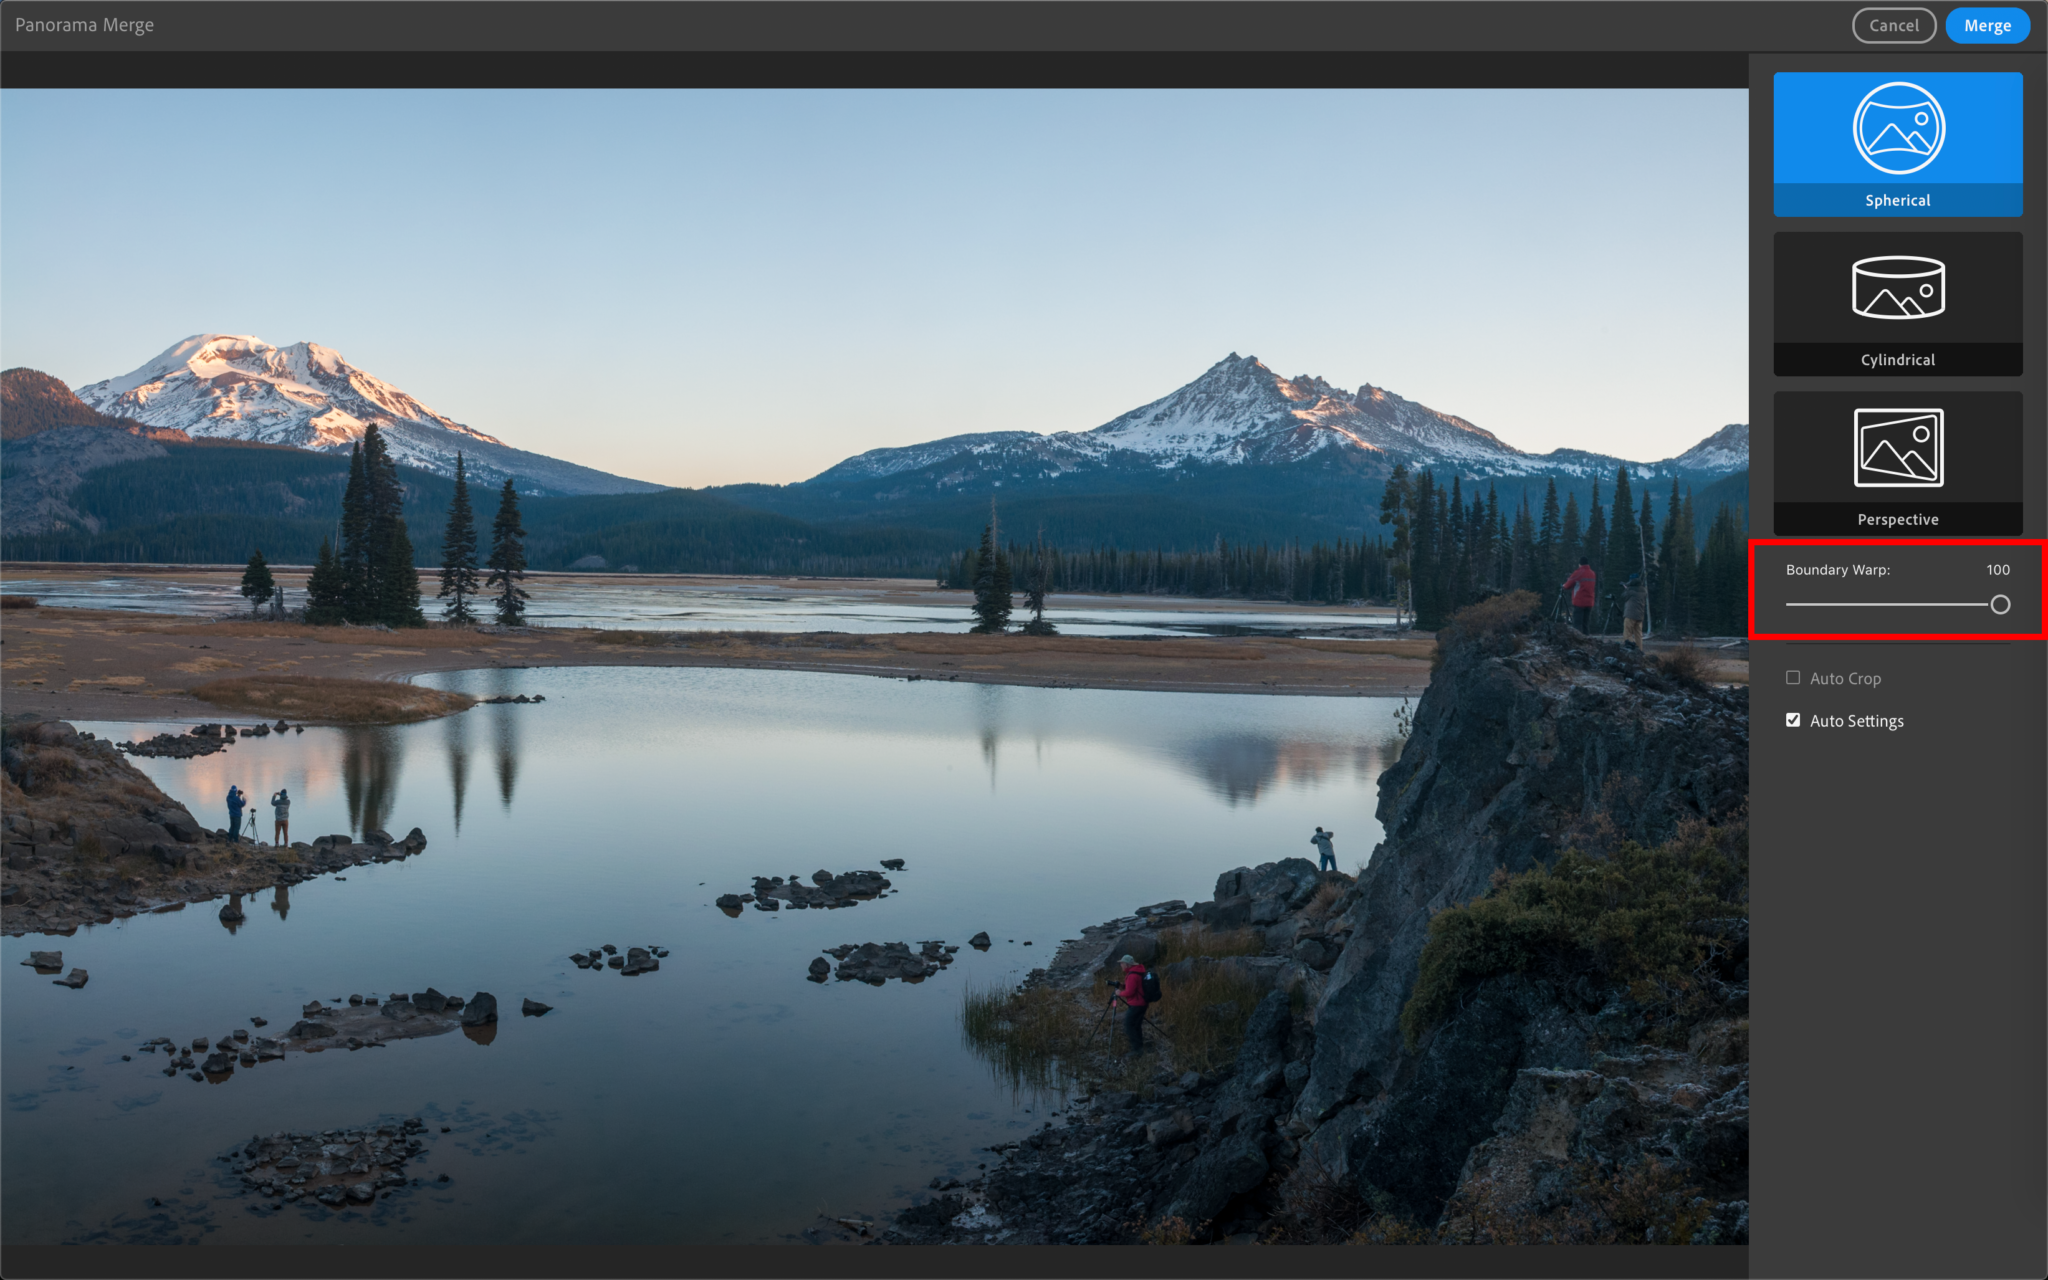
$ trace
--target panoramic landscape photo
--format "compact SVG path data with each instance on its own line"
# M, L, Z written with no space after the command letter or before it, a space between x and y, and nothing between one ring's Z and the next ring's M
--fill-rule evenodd
M0 91L0 838L0 1238L8 1244L1268 1245L1748 1244L1748 756L1746 312L1741 91L63 92ZM107 198L104 175L170 174L164 122L208 130L201 195ZM1526 147L1529 117L1572 150Z

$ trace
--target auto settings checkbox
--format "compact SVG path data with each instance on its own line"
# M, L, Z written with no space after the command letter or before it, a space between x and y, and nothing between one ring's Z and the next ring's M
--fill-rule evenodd
M1801 682L1801 677L1802 673L1798 670L1788 670L1785 674L1785 683L1788 685L1799 685Z

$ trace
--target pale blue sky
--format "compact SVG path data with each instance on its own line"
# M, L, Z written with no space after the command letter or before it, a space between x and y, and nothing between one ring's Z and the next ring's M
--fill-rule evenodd
M800 480L857 451L973 430L1084 430L1175 389L1233 350L1352 388L1366 381L1473 421L1526 450L1573 445L1646 461L1671 455L1746 413L1746 95L1740 91L507 91L7 91L0 95L0 365L37 367L75 386L128 371L193 332L318 341L440 411L515 445L640 478L679 485Z

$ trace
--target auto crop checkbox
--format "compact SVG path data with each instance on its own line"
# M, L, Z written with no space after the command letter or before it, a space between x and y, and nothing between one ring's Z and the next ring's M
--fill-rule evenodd
M1798 728L1801 724L1801 713L1797 712L1787 712L1785 715L1785 723L1787 728Z
M1785 674L1785 681L1787 685L1797 685L1801 683L1801 672L1798 670L1788 670Z

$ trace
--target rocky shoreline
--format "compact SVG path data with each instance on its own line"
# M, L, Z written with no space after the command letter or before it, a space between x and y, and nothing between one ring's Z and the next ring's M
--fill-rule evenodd
M1060 1065L1075 1098L1033 1135L990 1150L989 1168L965 1182L939 1178L875 1238L889 1244L1332 1243L1748 1243L1747 691L1706 687L1681 671L1534 618L1533 597L1471 611L1446 636L1445 659L1415 715L1413 735L1380 782L1384 841L1356 882L1295 859L1226 871L1205 903L1161 903L1086 929L1018 988L1093 1010L1116 957L1189 950L1183 929L1249 941L1244 954L1194 955L1161 966L1163 1044L1135 1061L1111 1050ZM1600 946L1559 940L1524 960L1470 965L1441 1014L1421 1019L1414 1010L1426 944L1450 921L1477 931L1510 912L1513 892L1568 856L1615 878L1659 858L1723 875L1712 910L1645 893L1642 921L1663 919L1693 967L1649 983ZM1174 1030L1211 1012L1175 1004L1175 995L1222 971L1259 993L1225 1060L1200 1071L1181 1061Z
M5 722L6 813L0 817L0 840L4 840L4 870L0 870L0 933L73 935L80 926L227 897L221 921L232 929L243 919L242 896L282 888L361 865L399 861L424 851L428 838L415 826L401 839L372 828L360 842L342 833L282 847L229 838L224 830L208 830L125 759L116 744L76 730L65 721L44 721L27 714ZM193 741L224 740L216 735L189 735Z

